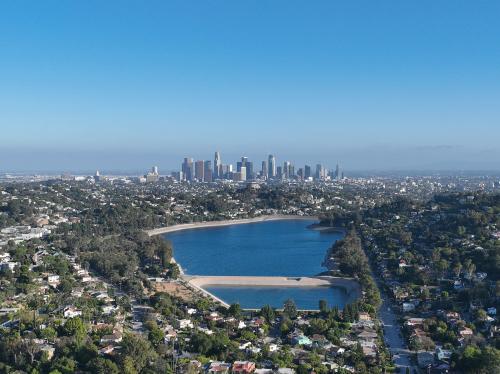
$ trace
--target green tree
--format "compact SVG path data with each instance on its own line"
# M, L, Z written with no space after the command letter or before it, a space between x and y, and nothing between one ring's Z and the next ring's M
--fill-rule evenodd
M265 305L261 308L260 313L260 315L270 324L274 322L275 316L275 312L273 308L269 305Z
M329 311L329 310L328 306L327 301L322 299L322 300L319 301L319 308L320 312L324 315L327 315Z
M74 337L78 345L83 341L86 336L86 327L82 320L78 317L74 317L76 318L71 318L67 320L63 327L63 331L64 335L70 336Z
M149 341L139 336L132 334L127 334L124 338L120 345L122 348L121 353L123 368L128 367L130 370L129 363L138 373L142 370L147 366L149 362L154 361L156 354ZM127 359L128 357L129 361Z
M159 328L158 327L154 327L148 334L148 338L151 343L154 347L158 347L160 344L164 342L165 335L163 331Z
M291 299L287 299L284 304L283 313L291 319L295 319L297 316L297 310L295 302Z
M118 374L121 372L120 371L117 365L112 361L108 359L100 357L96 358L95 358L88 363L89 370L93 373L98 374Z
M240 318L242 313L242 311L239 303L234 303L232 304L231 304L227 311L228 315L232 316L236 318Z
M62 374L71 374L75 372L76 367L76 363L73 359L64 356L59 358L54 361L52 366L52 370L58 371Z

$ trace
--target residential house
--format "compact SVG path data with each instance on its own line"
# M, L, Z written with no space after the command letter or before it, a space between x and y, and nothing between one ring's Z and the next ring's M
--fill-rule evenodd
M73 306L68 306L64 308L63 315L66 318L74 318L82 315L82 311L80 310L79 310Z
M232 366L232 373L239 373L246 374L253 373L255 370L255 364L254 362L246 361L235 361Z
M206 372L208 374L225 374L229 373L231 366L229 363L213 361L207 365Z

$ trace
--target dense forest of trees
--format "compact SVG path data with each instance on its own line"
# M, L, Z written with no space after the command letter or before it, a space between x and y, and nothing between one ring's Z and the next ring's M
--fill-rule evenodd
M361 240L355 229L351 229L342 240L337 241L327 253L325 261L325 265L329 267L334 266L338 266L338 268L343 275L354 277L359 281L365 294L365 302L377 309L381 303L381 298L377 286L372 277L369 261L362 247ZM329 259L333 257L333 264Z

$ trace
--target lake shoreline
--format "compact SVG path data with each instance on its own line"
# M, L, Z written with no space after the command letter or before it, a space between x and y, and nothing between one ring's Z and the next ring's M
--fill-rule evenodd
M327 226L323 225L320 223L316 223L309 225L307 228L311 230L328 233L338 233L346 236L347 232L343 227Z
M206 228L221 227L235 225L255 223L282 220L319 220L317 216L308 216L286 215L266 215L257 217L243 219L199 222L192 223L178 224L171 226L158 228L149 230L145 230L148 236L152 236L164 234L178 231L195 229Z
M344 291L349 303L355 300L361 296L359 283L353 278L332 277L325 274L319 274L315 276L283 276L211 275L203 275L203 272L193 272L188 269L182 269L181 263L172 258L172 262L177 263L181 274L180 278L184 281L185 285L194 290L201 293L227 308L229 303L206 289L210 287L246 288L250 287L263 288L339 288ZM303 228L321 233L337 233L345 236L345 230L340 228L320 225L318 216L274 215L267 215L246 219L199 222L175 225L146 231L149 236L162 235L182 231L240 225L278 221L309 221ZM164 235L167 240L168 235Z
M346 303L356 301L361 295L361 287L355 278L348 278L327 276L305 277L261 276L183 276L182 278L187 285L218 302L227 308L230 304L207 289L213 287L233 289L258 288L256 289L269 288L297 288L301 289L324 288L335 288L342 289L347 296ZM318 308L299 309L305 311L318 311ZM245 310L257 310L260 308L242 308Z

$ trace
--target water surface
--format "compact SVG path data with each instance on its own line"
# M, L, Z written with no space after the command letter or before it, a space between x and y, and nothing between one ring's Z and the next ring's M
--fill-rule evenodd
M325 300L330 307L336 306L342 309L349 298L343 288L337 287L257 287L210 286L203 287L209 292L217 296L229 304L235 303L239 303L242 308L251 309L257 309L267 304L275 308L282 308L286 300L293 299L299 309L314 310L319 310L319 300Z
M173 242L174 256L186 274L197 275L236 275L259 276L313 276L325 270L321 265L327 250L334 242L343 236L339 233L326 233L306 228L316 220L281 220L208 228L203 228L173 232L163 235Z
M334 242L343 236L339 232L323 232L307 228L316 220L298 220L271 221L207 228L192 229L163 234L167 239L173 242L174 256L186 274L197 275L228 276L314 276L326 270L321 264L327 250ZM344 289L333 287L314 287L310 288L294 287L245 287L210 285L203 287L209 292L217 296L229 304L237 302L244 308L257 309L267 304L280 309L286 299L292 298L299 309L318 309L319 300L326 300L330 306L343 307L348 299Z

